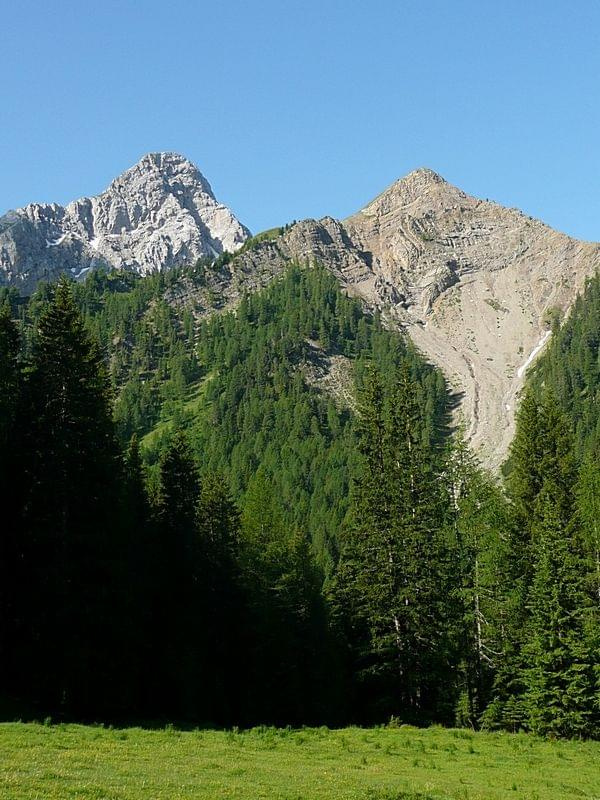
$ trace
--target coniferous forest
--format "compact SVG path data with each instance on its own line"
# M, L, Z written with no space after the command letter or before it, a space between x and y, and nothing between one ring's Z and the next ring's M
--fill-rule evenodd
M536 367L521 401L516 435L502 480L483 472L450 421L454 399L439 371L428 365L408 341L340 292L335 279L322 267L294 266L266 289L243 297L235 310L199 316L193 306L165 300L182 271L145 277L94 273L82 284L43 285L27 300L8 290L0 296L0 477L2 513L0 596L1 706L3 717L229 726L405 722L454 724L567 737L600 736L600 566L598 430L600 279L593 279ZM186 281L202 280L202 264L188 272Z

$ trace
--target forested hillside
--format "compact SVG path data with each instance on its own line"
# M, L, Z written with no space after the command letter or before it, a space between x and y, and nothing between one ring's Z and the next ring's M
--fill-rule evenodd
M286 525L307 530L323 569L330 571L336 535L346 513L350 477L354 462L350 404L355 380L361 385L367 364L377 367L391 384L400 364L406 361L419 387L419 401L426 409L428 422L422 436L434 447L440 447L447 422L448 400L442 374L428 366L400 335L384 330L379 319L364 314L358 301L345 297L327 270L291 267L284 277L264 291L244 297L235 311L197 320L200 304L193 300L181 308L164 299L184 282L202 292L205 270L217 271L224 258L213 268L201 262L195 268L142 278L125 274L92 274L84 284L73 284L74 297L94 338L102 344L115 399L114 417L119 435L124 445L134 433L143 439L143 455L154 465L175 429L187 428L202 471L224 473L236 499L267 492L275 497ZM40 314L52 288L44 285L20 312L27 332ZM338 366L339 389L312 374L326 372L332 358Z
M598 412L600 401L600 277L596 276L587 281L584 291L577 299L566 322L560 328L556 320L551 341L532 374L532 382L538 394L545 388L551 390L573 426L578 456L598 455L600 446L600 416Z
M564 736L595 736L599 733L600 594L596 464L579 458L570 422L547 385L530 392L522 403L506 488L481 470L447 419L452 400L441 377L400 334L391 332L341 292L325 269L293 266L266 290L242 297L235 311L207 314L204 270L216 267L201 263L193 270L145 279L95 274L84 283L42 287L28 302L6 292L0 317L0 481L4 514L1 568L2 707L6 716L187 722L226 725L403 721L456 723Z

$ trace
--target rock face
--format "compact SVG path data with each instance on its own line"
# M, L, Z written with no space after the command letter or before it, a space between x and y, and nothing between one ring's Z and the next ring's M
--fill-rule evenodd
M449 380L463 396L462 409L468 439L487 465L495 468L504 460L514 433L515 406L528 367L550 336L550 317L566 314L588 277L600 267L600 245L577 241L519 212L470 197L429 170L418 170L397 183L345 223L353 243L373 253L373 272L380 285L392 285L400 295L399 302L391 308L391 316L405 326L416 345L444 370ZM375 301L382 291L362 281L356 287L358 293Z
M54 204L32 204L0 217L0 284L12 284L24 291L31 291L40 279L52 279L65 272L80 277L92 268L100 266L129 269L143 274L193 261L201 256L210 256L239 249L249 236L249 232L234 216L230 210L216 200L208 182L194 165L181 156L171 153L152 153L114 180L104 192L96 197L78 199L65 207Z
M358 213L340 223L330 219L300 222L274 243L267 243L235 259L235 270L252 274L267 274L291 258L320 260L334 272L347 291L362 298L367 305L385 310L388 325L404 328L419 348L444 371L451 385L462 397L461 412L471 444L486 465L495 469L504 459L514 432L514 411L526 371L549 337L549 317L565 315L587 278L600 268L600 245L577 241L517 211L474 198L447 183L433 171L421 168L397 182Z

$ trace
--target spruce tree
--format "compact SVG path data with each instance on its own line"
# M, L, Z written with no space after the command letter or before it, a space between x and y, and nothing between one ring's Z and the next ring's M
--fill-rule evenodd
M506 542L511 527L510 510L501 491L492 478L482 470L459 432L454 436L445 475L452 504L452 537L453 565L461 580L455 596L459 603L460 617L456 623L456 647L461 666L462 687L456 712L457 723L476 727L487 704L495 671L502 648L502 635L506 610L506 600L501 591L503 574L507 567L507 553Z
M239 724L242 707L242 689L245 684L247 663L240 661L240 645L245 617L239 563L240 518L238 510L231 498L223 475L209 473L203 476L196 510L199 553L201 561L200 617L203 621L202 638L205 646L202 656L205 681L201 709L203 718L221 724Z
M575 501L576 471L572 433L551 392L547 391L540 399L531 392L518 418L517 432L511 458L513 468L508 485L514 509L514 534L510 543L507 578L512 586L503 652L495 680L494 699L485 714L487 723L515 727L525 727L539 733L558 735L588 735L596 726L594 706L597 689L597 609L585 587L589 584L590 562L587 558Z
M595 600L600 610L600 470L597 453L592 453L585 458L580 469L577 486L577 507L582 533L583 540L590 567L588 571L590 577L588 590Z
M525 688L523 677L525 666L523 649L528 637L528 625L530 617L527 605L529 592L533 576L532 510L543 485L542 461L544 450L541 438L540 404L536 395L531 389L523 395L516 419L516 432L510 449L506 487L511 509L512 520L507 530L504 568L499 577L499 594L503 599L502 618L497 620L503 632L495 665L494 683L491 700L483 715L484 727L505 727L514 731L526 725L526 710L523 703Z
M20 397L20 385L21 379L18 362L20 343L20 338L16 326L11 317L10 306L6 303L0 305L0 460L1 469L6 469L10 456L10 442Z
M201 567L196 511L200 490L199 475L189 442L183 432L177 431L160 457L158 493L154 500L154 524L156 528L156 543L151 567L153 590L149 598L154 624L155 710L164 717L181 720L193 718L201 701L203 687L199 667L204 646L200 613Z
M566 418L559 408L553 395L548 391L540 402L538 435L542 451L540 470L543 477L542 488L534 503L532 518L532 533L534 574L528 597L528 606L531 612L530 640L525 649L527 660L524 676L529 727L537 733L571 736L591 734L595 726L594 709L597 688L593 665L599 664L594 632L598 609L591 607L585 588L590 564L586 562L575 499L576 473L573 436Z
M115 515L118 508L119 461L111 415L111 395L102 356L86 331L68 283L63 281L56 287L36 326L23 410L27 423L24 447L26 469L20 575L22 690L41 707L59 713L87 715L111 709L118 677L112 666L114 581L120 556Z
M354 483L350 522L344 540L334 587L336 615L349 640L363 715L378 720L394 714L413 719L446 718L453 689L441 679L452 658L449 639L448 568L445 530L445 505L440 481L434 465L435 451L426 446L425 420L418 406L415 384L405 366L393 391L386 396L381 379L372 373L360 399L358 431L362 467Z
M18 533L20 510L20 501L23 489L22 462L21 458L22 450L17 421L22 389L22 378L18 360L20 341L17 329L11 318L10 305L0 303L0 507L2 511L2 524L0 528L0 679L2 687L0 691L0 703L7 703L14 683L13 671L19 672L19 665L14 663L14 648L15 622L18 616L16 575L19 562L18 545Z
M303 532L288 529L279 503L264 475L259 472L251 482L242 510L242 525L240 547L240 560L248 616L242 643L243 652L247 654L247 721L255 723L259 721L281 724L311 724L323 719L332 705L326 695L331 683L326 668L331 665L327 619L320 592L322 578L315 566L309 542Z
M571 519L565 520L564 509L556 499L561 489L549 481L536 501L536 522L534 531L535 569L528 602L531 613L530 638L525 648L526 666L524 670L525 695L524 700L527 711L527 726L537 734L573 737L597 734L599 717L597 708L598 684L596 672L600 654L598 650L597 609L590 606L585 591L585 563Z
M157 563L157 546L156 527L152 524L149 498L144 479L144 468L137 437L134 433L124 454L119 514L119 537L123 556L118 577L118 599L121 608L117 631L120 637L120 647L115 657L122 665L124 695L121 702L124 714L145 716L157 701L153 694L152 667L157 657L153 647L155 627L152 599L156 590L157 576L154 571Z

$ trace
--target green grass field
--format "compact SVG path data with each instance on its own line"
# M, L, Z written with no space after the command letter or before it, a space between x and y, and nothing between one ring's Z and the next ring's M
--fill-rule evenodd
M417 800L450 798L458 800L500 799L557 800L564 798L600 798L600 743L548 742L527 735L487 734L437 728L419 730L411 727L337 730L319 729L286 730L256 729L246 732L182 732L175 730L110 729L72 725L50 726L12 723L0 725L0 797L4 800L65 800L70 797L93 800L173 800L235 798L246 800L269 798L276 800Z
M214 370L198 381L187 388L187 396L178 410L183 414L193 413L195 419L205 415L210 407L205 397L207 388L209 383L216 375L218 371ZM151 430L142 437L141 444L142 448L151 449L155 446L162 436L173 427L173 416L171 415L158 421L152 430Z

